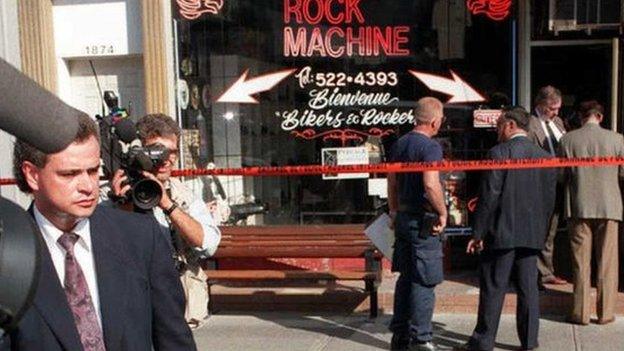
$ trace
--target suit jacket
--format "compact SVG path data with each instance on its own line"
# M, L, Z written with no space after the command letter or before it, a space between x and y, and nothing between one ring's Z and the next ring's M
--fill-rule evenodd
M487 171L483 176L473 229L475 238L484 240L486 249L495 249L526 248L543 249L548 223L554 207L555 193L555 188L557 180L557 170L544 168L542 169L500 170ZM489 158L497 160L519 159L551 158L550 154L536 146L526 137L520 136L498 145L489 151Z
M531 116L529 120L529 130L528 135L529 139L539 146L545 150L549 150L548 142L546 134L543 128L539 117ZM554 123L561 133L564 134L566 130L563 121L560 117L556 116L553 120Z
M624 168L616 166L609 167L583 167L567 168L563 171L565 192L564 199L566 218L590 218L622 220L622 200L619 185L619 176ZM567 134L561 140L559 152L562 157L624 156L624 137L620 134L605 129L594 123L586 123L583 127Z
M125 350L189 350L196 350L192 335L184 319L184 297L177 272L174 267L171 250L153 218L110 208L98 206L90 219L91 238L99 293L101 316L105 344L108 351ZM10 333L11 350L55 351L66 350L82 350L80 339L72 314L46 245L42 243L41 270L37 289L32 306L28 309L16 329Z

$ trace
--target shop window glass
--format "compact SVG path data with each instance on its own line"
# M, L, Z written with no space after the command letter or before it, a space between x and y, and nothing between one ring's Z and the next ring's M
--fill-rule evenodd
M410 118L416 100L430 94L446 102L450 96L431 89L408 71L413 70L451 79L451 69L486 98L487 102L448 104L444 108L448 120L438 138L446 148L446 157L457 159L480 159L497 138L491 129L473 129L473 111L478 108L497 108L513 102L513 13L500 21L471 13L463 0L388 1L374 0L319 1L299 0L233 0L211 1L178 0L173 3L178 83L177 88L178 116L185 130L183 168L210 167L289 166L341 162L350 157L372 163L384 162L395 139L412 128ZM326 223L355 223L369 221L383 200L375 195L380 188L370 177L349 179L328 175L292 177L220 177L219 181L231 204L255 202L268 205L265 214L251 217L247 224ZM259 103L216 102L218 98L247 71L247 81L291 69L296 70L269 89L252 95ZM476 181L469 175L453 175L450 188L460 187L464 201L477 191ZM214 178L195 180L203 193L216 193ZM457 225L466 225L465 214L458 213ZM358 118L349 121L350 114Z

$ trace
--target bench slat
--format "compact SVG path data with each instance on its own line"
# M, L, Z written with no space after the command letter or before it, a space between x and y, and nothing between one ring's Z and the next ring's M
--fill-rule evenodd
M213 257L218 258L238 258L242 257L255 258L261 257L272 258L353 258L364 257L366 252L371 249L369 246L351 247L323 247L315 246L307 247L303 246L295 247L247 247L220 247Z
M358 271L323 271L319 272L311 271L304 271L258 270L206 270L205 272L209 280L278 280L295 279L318 280L374 280L377 276L376 272Z
M229 234L227 235L222 235L222 240L255 240L253 239L262 240L298 240L302 239L313 240L338 240L342 241L357 240L370 240L362 234L336 235L331 234L321 235L317 234L311 235L298 235L294 234L288 235L273 235L243 234L239 234L233 235Z
M234 247L238 246L242 247L257 246L272 246L276 247L293 246L343 246L353 246L372 247L370 241L364 240L343 241L321 240L307 240L293 240L271 241L245 240L247 241L234 241L226 240L221 243L221 247Z
M357 234L362 235L364 231L364 224L349 224L347 225L307 225L303 226L297 225L256 226L224 226L220 227L223 235L233 234L232 235L253 233L256 234L288 235L327 234L341 235L342 234Z

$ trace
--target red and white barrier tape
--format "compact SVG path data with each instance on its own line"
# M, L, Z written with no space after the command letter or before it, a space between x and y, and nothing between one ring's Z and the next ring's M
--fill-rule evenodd
M391 163L355 165L327 166L317 165L270 167L248 167L236 169L219 169L177 170L173 172L174 176L231 175L250 176L279 176L312 175L331 173L398 173L431 171L435 170L442 171L466 171L504 169L552 168L567 167L580 167L624 165L624 157L594 157L592 158L565 158L531 159L483 160L455 161L396 163Z
M593 157L591 158L564 158L530 159L484 160L427 162L393 163L331 166L315 165L268 167L246 167L242 168L179 170L172 171L172 175L177 177L182 176L187 177L213 175L244 176L282 176L317 175L331 173L398 173L431 171L435 170L442 171L470 171L504 169L552 168L569 167L595 167L624 165L624 157ZM0 178L0 185L14 185L16 180Z

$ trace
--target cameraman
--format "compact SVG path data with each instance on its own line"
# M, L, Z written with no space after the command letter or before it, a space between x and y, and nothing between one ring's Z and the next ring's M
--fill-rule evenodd
M162 197L157 205L153 210L153 215L161 226L162 231L172 245L187 298L186 305L185 318L192 328L199 328L208 316L207 306L208 296L206 277L200 265L201 259L214 254L220 241L221 235L212 215L203 201L193 196L192 192L177 178L171 178L171 173L179 153L178 144L180 133L180 129L173 119L163 114L151 114L140 118L136 125L140 140L144 147L163 146L169 150L169 157L163 164L151 173L143 172L144 176L157 182L162 188ZM112 184L113 193L118 197L124 197L131 188L126 175L123 170L118 170L113 177Z

